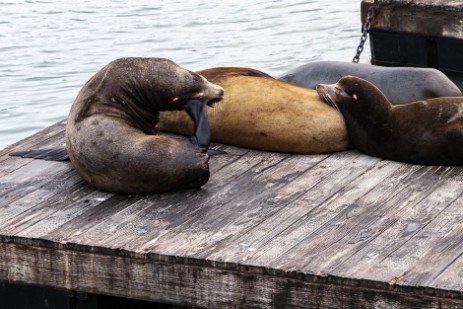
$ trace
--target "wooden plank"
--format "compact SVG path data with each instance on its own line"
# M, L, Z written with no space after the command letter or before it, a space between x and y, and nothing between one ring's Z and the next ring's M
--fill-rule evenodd
M409 248L409 241L414 237L418 237L422 240L417 234L439 217L443 211L463 193L463 189L460 182L454 180L460 172L458 168L452 170L440 183L440 185L427 196L412 207L408 206L394 216L387 219L396 218L395 222L391 222L389 226L377 236L368 238L363 241L354 244L357 249L350 250L355 253L350 256L345 253L332 264L330 273L337 275L353 276L355 277L364 276L363 273L374 265L379 263L390 254L398 250L400 247Z
M333 183L332 194L325 197L323 193L327 189L319 191L317 186L292 204L290 207L307 208L307 213L270 239L254 253L248 253L246 257L241 257L241 259L245 258L250 262L257 265L271 265L280 259L285 260L289 263L295 257L288 255L288 252L298 245L305 239L309 239L315 243L319 242L323 242L324 238L319 234L326 228L331 229L336 227L329 225L339 217L344 218L350 218L350 211L356 204L358 199L374 189L383 186L389 187L391 184L390 176L403 166L397 163L389 161L375 161L371 158L373 164L371 168L358 175L354 174L354 179L346 179L343 186L338 183ZM308 259L317 255L318 249L312 250L309 247L299 254ZM301 267L305 264L298 260L291 267ZM330 182L321 185L329 187ZM344 180L339 176L338 182Z
M453 264L463 253L463 236L462 212L461 212L463 201L461 198L457 198L424 228L420 230L402 246L388 254L383 256L378 263L374 264L367 268L359 269L353 275L362 277L367 279L372 277L372 274L386 279L390 282L394 284L429 286L431 282ZM458 271L454 275L454 280L458 281ZM452 287L458 286L458 283L453 283Z
M333 268L340 262L352 255L375 238L395 223L404 218L405 213L430 194L441 183L442 179L452 169L447 167L422 167L409 174L394 175L401 178L400 182L396 182L396 186L390 187L388 191L383 188L379 191L373 190L364 195L349 207L345 213L341 212L330 222L315 233L316 237L303 241L286 254L291 257L303 248L307 250L316 250L317 253L310 257L306 257L302 260L295 258L295 262L305 271L316 271L320 274L333 274ZM375 278L365 278L390 282L389 271L382 272L374 271L369 274ZM350 268L344 269L338 267L336 274L340 276L346 276L345 271L350 271ZM362 277L358 277L352 274L352 278L365 279Z
M5 176L0 178L1 209L6 214L12 209L11 205L17 202L17 207L33 207L35 203L46 198L47 195L56 193L56 188L67 189L63 187L64 183L59 180L70 172L70 165L62 162L46 162L39 160L35 160L21 168L16 170ZM19 157L15 160L21 160ZM39 190L39 192L33 192Z
M242 157L214 173L206 186L200 190L184 191L188 194L179 194L171 193L150 197L156 207L163 207L161 213L156 211L152 214L162 216L158 218L149 215L150 221L146 222L142 219L144 226L149 227L150 225L153 227L148 229L145 235L135 235L135 240L131 237L127 239L119 237L115 238L100 230L101 241L106 242L108 238L113 239L111 245L118 246L127 250L138 252L148 252L142 248L136 248L144 245L148 242L153 242L166 232L171 232L178 226L190 225L197 215L209 218L211 214L217 212L217 205L213 200L216 195L223 197L224 194L230 194L228 187L230 186L240 188L239 180L241 173L232 173L237 170L243 172L260 170L278 162L289 155L276 154L270 153L252 152L247 155ZM77 238L72 236L69 238L59 230L59 238L67 239L67 241L79 241L78 237L86 237L80 234ZM91 234L100 227L90 226L86 233ZM164 207L160 205L168 205L168 207ZM105 225L103 221L102 225L103 229ZM155 227L151 224L156 222ZM157 201L162 198L162 202Z
M101 245L112 246L111 239L119 241L124 240L128 233L135 238L139 237L153 227L157 227L156 223L151 215L164 208L163 205L168 205L167 208L172 204L165 202L168 195L175 196L173 193L165 195L157 195L149 197L136 197L133 203L128 202L125 206L121 206L120 211L116 212L106 213L98 225L91 221L91 217L86 217L82 209L89 206L84 204L94 200L100 200L103 198L99 196L95 198L85 197L75 203L70 207L66 207L60 210L52 216L43 218L39 225L34 226L28 230L18 234L25 236L29 233L45 238L51 238L50 235L54 235L54 231L63 235L67 230L78 238L86 237L85 241L90 242L96 245L100 245L98 241L102 241ZM236 150L235 153L228 156L229 159L217 158L217 162L222 161L223 164L228 164L230 158L237 158ZM86 228L85 223L92 222L87 228L91 230L93 234L87 232L85 236L80 236ZM61 228L65 223L78 229L78 233L72 233L76 230L71 227Z
M349 203L339 211L328 212L324 209L329 205L322 205L319 214L315 214L313 220L317 223L315 228L306 236L300 238L294 247L285 252L280 256L275 256L274 260L269 262L267 265L281 269L294 269L295 265L300 269L318 274L326 274L322 263L319 265L320 257L324 257L322 262L324 263L333 257L328 255L324 255L324 251L341 239L345 232L343 229L347 221L354 224L369 217L368 209L369 205L374 208L382 207L384 201L394 196L397 190L402 186L402 182L420 172L421 168L412 165L412 172L407 171L398 173L394 176L384 180L375 187L376 190L371 190L353 203ZM363 216L364 213L368 213L368 215ZM350 197L347 197L348 202ZM381 278L376 279L381 280Z
M99 253L96 249L74 246L71 250L62 245L58 246L42 243L39 248L29 241L16 238L7 243L0 242L0 253L4 258L0 260L0 278L7 278L11 282L40 282L46 285L99 294L115 295L160 302L167 301L175 304L213 308L241 308L245 307L260 308L384 308L428 309L457 308L463 306L463 301L450 295L438 298L424 293L414 294L396 287L389 287L382 289L370 282L365 284L339 279L325 279L310 275L299 275L294 278L287 278L285 273L259 268L219 263L211 264L188 259L154 255L132 255L122 252Z
M79 231L79 236L84 227L83 223L91 222L91 218L86 217L86 212L93 207L112 196L112 194L105 193L86 186L87 190L80 192L71 192L72 196L68 196L69 193L64 192L64 197L60 197L52 201L46 201L49 204L56 204L56 200L61 200L65 197L70 202L61 207L53 209L47 204L38 205L34 211L41 213L34 222L29 221L29 227L23 230L19 227L11 231L20 236L36 235L35 237L47 238L46 234L52 234L56 230L63 235L65 229L72 232L74 228L70 227L62 228L63 225L71 225ZM89 228L93 230L101 228L107 233L96 231L95 234L98 238L105 234L107 238L102 239L106 245L110 245L110 238L116 239L120 240L124 232L121 230L123 226L128 225L129 230L133 232L135 237L139 237L141 232L147 230L154 224L154 220L149 220L145 223L145 227L133 227L137 220L146 219L150 212L156 212L161 205L166 203L166 197L168 195L158 195L143 197L136 197L133 203L127 202L125 206L121 206L120 212L110 213L106 213L100 224L91 223ZM219 168L232 162L246 152L228 147L222 146L219 147L229 152L227 156L219 156L213 157L211 165L211 172L214 173L213 169ZM140 207L152 207L143 214L139 214ZM171 193L174 197L177 193ZM94 242L94 237L90 236ZM193 192L197 190L190 190Z
M438 289L446 289L458 291L463 291L463 253L462 253L449 265L439 274L432 280L428 282L428 285L434 287Z
M372 23L372 29L396 32L404 32L425 35L440 37L446 37L459 39L463 39L463 32L461 28L463 24L463 2L456 0L395 0L391 1L380 1L378 8ZM375 4L376 0L363 0L361 4L362 22L366 21L366 16L369 8Z
M86 187L81 190L72 191L72 193L58 198L59 199L52 198L45 202L37 205L37 209L34 211L34 215L31 215L27 218L16 218L12 223L8 225L8 229L5 230L5 234L15 235L21 237L31 237L32 234L36 238L42 238L51 230L56 229L82 215L89 213L95 214L98 207L104 207L101 203L110 198L112 194L99 191L89 190L89 187ZM63 198L69 199L68 203L64 204L61 202ZM79 233L78 229L75 233Z
M408 285L435 286L430 284L455 262L455 260L463 255L463 213L462 215L463 202L463 198L457 198L451 205L443 211L440 217L416 235L420 240L419 242L412 238L410 245L414 249L413 254L408 254L411 260L415 260L418 262L411 264L410 268L398 277L398 284ZM461 275L461 271L452 275L454 281L458 281L449 286L454 289L461 285L459 278ZM430 245L423 251L419 250L426 247L422 245L429 241ZM396 256L391 256L392 259L386 259L383 264L384 266ZM403 248L396 251L398 255L403 252ZM460 287L459 291L463 292Z
M233 234L244 233L258 221L266 217L269 211L284 206L283 202L277 202L280 188L291 182L312 167L323 161L326 155L319 156L292 156L265 166L261 163L248 173L239 177L234 183L230 183L224 190L206 202L203 211L194 216L189 216L187 223L172 227L169 232L145 244L141 244L136 250L144 250L152 252L170 252L174 255L196 256L196 253L209 247Z
M311 212L320 203L328 199L342 188L341 183L349 182L376 164L380 159L364 156L354 152L345 152L340 154L332 155L326 160L320 162L292 181L281 187L274 198L267 202L271 206L260 210L263 214L249 222L246 226L231 222L221 228L218 234L220 238L212 234L208 240L209 246L197 252L192 252L197 257L214 260L255 262L252 258L254 254L266 252L264 248L274 237L285 231L302 218L309 216ZM286 240L281 239L270 247L280 248L286 244ZM351 163L347 168L345 164L347 159ZM240 223L240 216L233 221ZM250 217L245 212L241 217ZM198 247L193 244L193 248Z
M123 227L115 233L111 233L100 231L100 240L108 245L118 246L109 241L115 242L119 245L126 241L131 244L135 241L145 241L151 239L154 235L149 235L148 231L152 231L158 233L162 231L162 226L157 225L164 221L168 225L175 221L179 221L179 214L198 211L198 207L201 203L201 199L208 196L215 191L220 192L220 187L225 184L220 181L216 181L216 177L220 177L226 181L235 178L240 174L239 171L245 171L262 160L260 156L242 156L248 151L235 148L226 148L227 154L210 158L210 166L212 171L211 178L206 186L199 190L182 190L181 195L177 192L172 192L160 195L147 196L143 198L154 207L140 215L138 226L142 229L148 230L145 236L138 233L132 234L135 239L121 237L122 234L129 238L130 232L125 231ZM83 231L88 229L90 234L96 229L100 229L99 225L91 222L88 218L80 217L68 223L65 228L58 228L49 232L45 237L52 239L58 239L64 242L74 241L78 242L81 235L74 235L73 231L77 229ZM162 220L159 222L153 215L158 214L158 209ZM103 230L107 222L102 218L101 225ZM111 218L111 214L107 213L105 217L110 222ZM97 238L92 241L98 242ZM153 226L156 221L158 224ZM239 172L233 173L234 170Z

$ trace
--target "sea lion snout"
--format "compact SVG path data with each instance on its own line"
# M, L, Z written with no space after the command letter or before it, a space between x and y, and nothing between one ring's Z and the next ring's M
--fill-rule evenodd
M223 88L217 85L213 84L212 85L216 86L216 89L215 90L217 93L216 97L218 98L222 98L224 94L224 92Z
M208 99L208 105L211 105L219 101L223 98L224 94L224 89L220 86L209 81L207 79L200 75L206 85L204 92L202 93L202 97L206 99Z
M325 84L320 84L316 86L316 90L319 95L321 94L319 93L324 91L326 86L328 85Z
M207 101L207 106L213 107L215 103L216 103L220 102L223 98L224 94L224 92L223 88L219 86L221 88L217 90L217 96L208 100Z
M350 102L353 97L356 101L358 96L354 94L353 96L349 95L349 94L340 83L344 80L342 78L338 83L334 84L320 84L316 86L316 90L318 94L322 100L330 105L335 108L338 109L343 103Z
M333 85L321 84L320 84L316 86L316 90L321 99L325 102L329 104L334 107L336 105L335 104L332 97L334 96Z

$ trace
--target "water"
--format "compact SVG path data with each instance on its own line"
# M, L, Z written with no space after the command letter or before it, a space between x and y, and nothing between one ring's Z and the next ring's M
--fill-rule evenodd
M352 61L360 36L360 1L344 0L290 0L278 1L256 0L209 0L188 1L166 0L113 1L107 0L93 1L64 1L46 0L42 1L8 0L0 3L0 95L0 149L65 118L80 88L92 75L111 60L126 56L166 57L191 70L196 70L219 66L239 66L256 68L272 75L277 75L301 64L317 60L333 60ZM362 56L361 62L369 62L370 55L367 49Z

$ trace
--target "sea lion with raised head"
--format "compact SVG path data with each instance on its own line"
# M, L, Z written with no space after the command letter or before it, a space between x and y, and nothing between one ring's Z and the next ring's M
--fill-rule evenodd
M336 83L342 76L355 76L366 80L372 83L381 90L392 104L401 104L419 100L424 100L429 98L449 96L463 96L458 87L444 74L438 70L431 68L399 67L385 67L373 65L347 62L333 61L315 61L295 68L279 76L278 79L305 87L313 89L319 84L331 84Z
M225 92L223 99L213 109L207 108L212 141L242 147L275 152L312 154L333 152L345 150L349 148L347 133L342 116L334 109L323 102L318 95L316 91L274 79L267 74L254 69L242 68L219 67L196 72L208 80L221 86ZM184 111L162 112L157 129L189 135L193 132L193 124Z
M343 114L352 145L364 153L385 159L399 161L413 164L436 165L463 165L463 97L446 97L417 101L401 105L392 105L381 91L371 83L357 77L342 77L336 84L317 86L317 91L325 101L338 109Z
M88 183L103 191L137 194L161 193L179 187L199 187L205 184L209 178L208 157L206 153L209 141L207 119L201 119L205 114L203 104L210 104L222 98L223 89L195 73L189 71L166 59L158 58L121 58L110 63L98 72L84 85L73 104L67 120L66 135L66 146L71 162L78 172ZM158 121L159 112L163 111L188 109L196 126L193 140L156 134L155 127Z

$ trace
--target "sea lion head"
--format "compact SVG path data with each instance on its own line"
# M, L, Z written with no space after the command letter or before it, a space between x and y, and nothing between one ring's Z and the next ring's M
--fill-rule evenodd
M103 70L93 84L87 85L92 91L97 89L100 94L102 93L101 80L105 79L105 86L104 90L106 94L107 100L123 101L127 104L131 104L131 108L136 109L139 114L141 109L149 113L154 113L162 111L175 110L182 110L188 101L194 99L202 101L207 101L209 105L222 99L224 93L223 88L210 82L200 75L184 68L169 59L158 58L129 57L131 58L121 58L112 62Z
M353 76L344 76L335 84L325 85L327 84L321 84L316 87L317 92L324 101L342 112L347 109L364 109L370 106L372 107L381 104L390 104L389 102L382 92L373 84L363 79Z
M222 87L211 82L201 75L178 66L176 72L177 83L173 83L172 93L180 94L172 99L169 109L176 110L183 109L189 101L194 100L205 101L210 106L219 101L223 98L224 92Z

